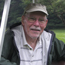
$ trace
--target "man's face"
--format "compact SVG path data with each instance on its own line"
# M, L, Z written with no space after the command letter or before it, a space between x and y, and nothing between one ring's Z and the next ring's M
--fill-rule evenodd
M29 13L25 16L22 16L22 23L26 37L30 38L28 37L33 38L35 39L36 38L37 39L46 27L48 21L45 14L44 14L40 12L31 12L33 13Z

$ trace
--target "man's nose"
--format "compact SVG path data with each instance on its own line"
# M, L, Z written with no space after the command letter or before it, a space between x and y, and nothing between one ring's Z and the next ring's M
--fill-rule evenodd
M38 18L34 23L35 26L39 26L39 23Z

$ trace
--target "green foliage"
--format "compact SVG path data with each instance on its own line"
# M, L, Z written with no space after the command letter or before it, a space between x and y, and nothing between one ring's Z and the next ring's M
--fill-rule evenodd
M20 0L24 3L23 4L27 5L25 4L31 3L31 0Z
M50 25L53 29L55 27L56 28L58 24L58 26L62 26L64 29L63 22L64 19L65 21L65 1L63 0L35 0L36 3L40 3L47 6L47 9L49 14L48 18L49 20L48 25L48 29ZM21 21L21 17L24 11L25 6L29 3L32 3L32 0L10 0L12 1L11 4L9 15L8 22L8 26L9 26L17 22L20 22ZM2 13L4 2L4 0L0 0L0 21L1 19ZM60 18L61 18L61 19L60 20ZM63 17L63 20L62 19Z
M8 21L8 27L10 23L10 25L11 25L17 22L20 22L22 20L20 19L23 13L24 7L23 9L22 2L21 0L17 0L16 2L16 0L12 0L10 10Z
M32 0L20 0L22 1L22 5L24 9L26 5L32 2L30 1Z
M55 8L57 12L62 12L60 11L65 12L64 9L65 9L64 5L65 7L65 1L63 0L58 0L54 2L52 6L53 6L54 10Z
M2 13L4 4L4 0L0 0L0 20L1 22Z

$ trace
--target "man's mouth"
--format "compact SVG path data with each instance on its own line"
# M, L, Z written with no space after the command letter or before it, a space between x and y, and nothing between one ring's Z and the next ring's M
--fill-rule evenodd
M36 31L40 31L40 29L32 29L30 30Z

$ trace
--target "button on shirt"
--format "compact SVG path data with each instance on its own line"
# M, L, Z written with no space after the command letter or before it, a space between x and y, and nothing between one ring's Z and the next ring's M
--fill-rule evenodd
M25 37L24 30L23 33L23 44L21 40L21 45L19 50L20 58L20 65L42 65L42 46L41 39L38 40L40 41L38 41L36 46L34 50L33 49L27 42Z

